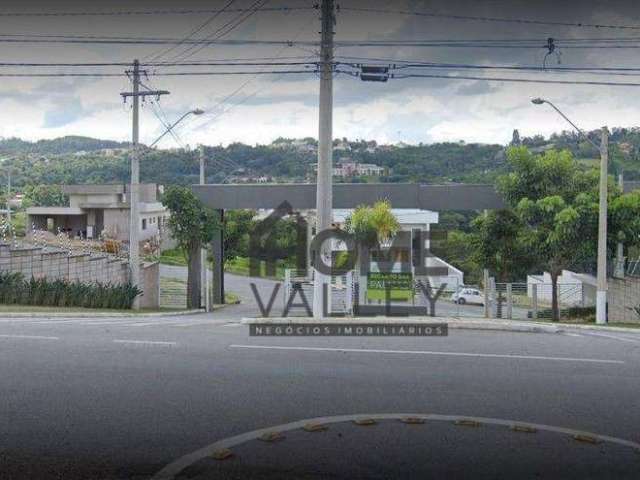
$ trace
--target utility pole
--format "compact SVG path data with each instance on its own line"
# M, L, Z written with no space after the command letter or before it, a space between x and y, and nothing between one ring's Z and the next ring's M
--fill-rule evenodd
M316 235L330 228L332 224L332 149L333 135L332 131L333 117L333 43L335 19L334 0L321 0L321 53L319 109L319 135L318 158L316 204ZM327 304L330 312L330 288L331 276L321 272L315 267L314 276L314 286L313 309L314 318L322 318L324 301L323 297L324 285L329 284ZM321 247L316 262L324 261L325 264L331 265L331 242L327 241Z
M11 170L9 166L7 169L8 182L7 180L7 200L6 204L7 210L7 220L10 225L12 221L11 214L11 203L10 205L11 199Z
M599 203L598 244L597 273L596 324L607 324L607 223L608 203L607 199L608 193L608 130L604 126L601 131L601 135L600 153L601 159L600 170Z
M616 258L616 262L614 276L618 278L624 278L625 274L625 268L624 245L622 242L618 242L617 247ZM621 190L624 194L624 176L622 172L618 175L618 184Z
M209 281L207 261L207 252L206 248L201 248L201 283L203 294L205 310L207 312L211 311L209 289ZM205 185L205 150L204 145L201 145L199 151L199 181L200 185Z
M140 97L152 96L159 97L170 92L166 91L148 91L140 92L140 76L141 72L139 62L136 58L133 63L133 69L131 73L132 87L132 92L123 92L121 95L125 101L128 97L132 98L133 105L132 110L132 131L131 160L131 175L129 191L130 201L130 221L129 254L130 281L133 286L138 286L140 283L139 260L139 234L141 227L139 208L139 189L140 181L138 149L139 143L139 101ZM135 298L133 306L134 309L139 309L139 297Z

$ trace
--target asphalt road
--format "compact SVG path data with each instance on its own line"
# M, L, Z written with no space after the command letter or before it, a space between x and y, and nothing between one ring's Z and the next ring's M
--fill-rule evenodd
M228 319L239 315L232 305L211 315L154 318L38 319L0 319L0 479L117 479L148 478L181 457L227 437L310 418L343 415L426 413L525 422L586 431L640 442L640 336L619 333L537 334L451 330L447 338L249 338L247 327ZM287 433L288 438L267 451L264 442L252 441L233 448L237 458L220 463L205 459L192 462L179 478L209 478L216 469L220 478L403 478L429 474L436 478L515 478L570 478L573 471L575 478L606 478L605 471L617 478L638 478L640 455L620 445L579 443L568 436L543 430L529 437L490 423L477 428L443 422L399 429L397 420L387 420L366 431L346 421L323 433L303 435L298 430Z

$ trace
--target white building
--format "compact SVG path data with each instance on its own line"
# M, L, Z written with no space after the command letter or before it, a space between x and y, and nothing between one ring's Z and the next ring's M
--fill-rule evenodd
M564 269L558 279L558 301L561 307L586 307L595 305L595 301L597 286L596 277L592 275L572 272ZM538 301L544 303L551 304L552 300L552 283L550 274L546 271L541 275L527 275L527 294L529 298L533 298L535 286Z

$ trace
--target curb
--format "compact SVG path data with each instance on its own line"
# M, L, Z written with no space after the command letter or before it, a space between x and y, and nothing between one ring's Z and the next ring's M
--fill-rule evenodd
M112 313L106 312L53 312L49 313L45 312L0 312L0 317L5 318L130 318L134 317L137 318L142 317L146 318L183 316L205 313L203 309L192 310L159 312L139 313L124 313L116 312ZM223 307L215 307L214 310L216 310Z
M246 318L241 319L243 324L281 325L286 324L328 324L358 322L379 325L395 325L409 323L447 323L450 329L473 330L502 331L530 333L551 333L556 334L574 330L581 330L605 332L621 332L640 336L640 329L604 326L569 324L562 323L554 324L546 324L522 321L509 321L493 319L465 319L446 317L379 317L356 317L328 318L318 319L303 317Z

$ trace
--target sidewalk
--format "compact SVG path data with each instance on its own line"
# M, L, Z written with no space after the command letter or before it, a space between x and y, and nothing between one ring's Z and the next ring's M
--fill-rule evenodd
M264 318L244 318L241 323L250 324L278 325L295 324L310 324L363 323L378 325L396 325L410 323L422 323L426 324L437 323L447 323L450 329L488 330L533 333L561 333L569 331L579 331L583 330L621 332L640 336L640 328L612 326L607 325L603 326L594 325L527 321L475 318L435 317L340 317L324 318L320 320L308 317Z

